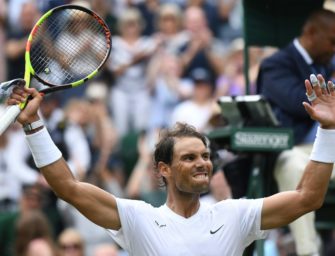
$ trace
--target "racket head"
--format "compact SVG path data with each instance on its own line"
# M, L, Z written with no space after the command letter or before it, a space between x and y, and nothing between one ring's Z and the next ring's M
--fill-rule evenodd
M26 64L25 78L27 86L30 86L30 74L44 85L37 89L45 93L61 90L78 86L95 76L109 57L111 49L111 33L106 23L101 17L91 10L81 6L73 5L62 5L50 10L41 17L35 25L30 34L26 46L25 60Z

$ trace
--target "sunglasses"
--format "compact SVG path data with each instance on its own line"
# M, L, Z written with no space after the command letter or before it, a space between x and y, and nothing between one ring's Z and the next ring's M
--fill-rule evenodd
M74 243L72 244L61 244L60 247L62 250L72 250L70 251L76 250L80 250L82 249L82 245L78 243Z

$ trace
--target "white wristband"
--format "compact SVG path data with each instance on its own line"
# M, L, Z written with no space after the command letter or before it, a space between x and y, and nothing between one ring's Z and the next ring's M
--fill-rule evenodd
M50 164L56 161L62 157L62 154L52 140L46 128L44 126L44 128L37 132L29 135L26 135L26 139L28 143L28 145L30 149L35 163L38 168L40 168Z
M317 132L310 158L311 160L326 163L334 163L335 161L335 130L322 129L319 126Z

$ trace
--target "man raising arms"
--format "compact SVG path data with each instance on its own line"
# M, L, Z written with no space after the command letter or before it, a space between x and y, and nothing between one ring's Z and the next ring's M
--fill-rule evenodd
M266 230L284 226L304 214L318 208L322 205L335 159L333 148L335 144L335 96L333 84L329 82L328 89L321 89L320 84L323 85L323 78L320 74L317 82L312 84L305 80L306 92L312 104L303 103L310 117L320 123L310 160L306 167L305 172L296 190L279 193L263 199L255 199L225 200L213 205L206 205L199 202L200 195L208 190L212 169L207 139L190 126L178 123L175 128L163 134L155 149L154 160L159 174L166 185L168 194L166 204L157 208L140 201L117 198L95 186L75 180L61 154L50 138L49 134L40 121L37 112L42 96L34 89L16 88L8 101L11 105L21 103L29 94L33 98L17 119L24 127L27 137L27 141L34 157L35 162L58 197L70 203L91 221L107 229L113 238L131 255L242 255L245 248L254 240L264 238Z

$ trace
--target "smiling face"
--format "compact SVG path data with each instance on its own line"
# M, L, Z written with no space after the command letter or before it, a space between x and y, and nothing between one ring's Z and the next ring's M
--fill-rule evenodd
M164 175L167 179L168 187L172 186L172 190L178 191L179 193L196 194L200 194L208 191L209 187L209 182L212 175L212 171L213 167L210 158L210 154L209 150L199 138L191 137L183 137L181 138L175 138L172 163L166 167L168 169Z

